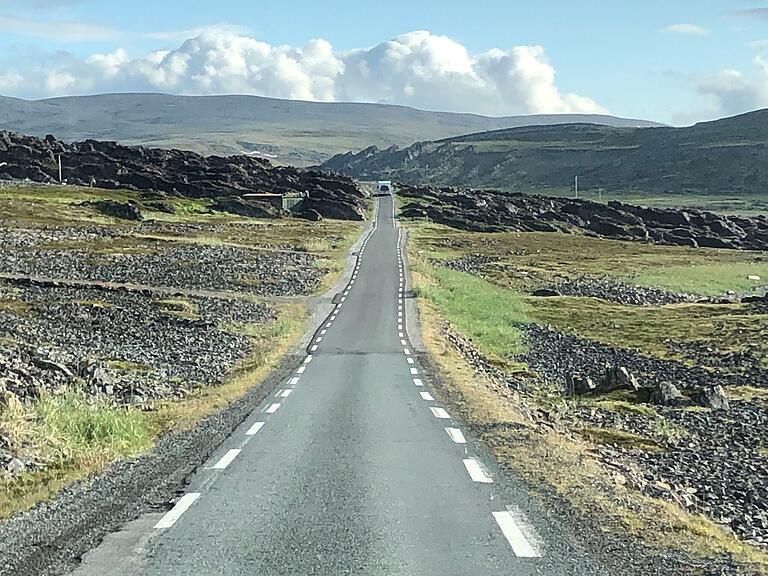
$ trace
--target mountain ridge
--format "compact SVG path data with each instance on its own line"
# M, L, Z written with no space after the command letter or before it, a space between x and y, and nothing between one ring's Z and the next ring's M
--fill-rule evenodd
M199 153L225 155L251 153L283 163L302 165L319 163L340 152L365 148L372 144L405 146L424 139L437 139L486 130L532 124L547 124L582 120L596 123L641 126L657 126L654 122L601 115L541 115L494 117L465 113L426 111L395 104L312 102L243 95L181 96L158 93L114 93L86 96L72 96L35 100L29 100L0 96L0 128L42 137L50 133L63 140L107 139L129 144L188 149Z
M568 124L520 127L475 133L432 141L420 142L405 148L369 148L358 153L340 154L320 165L320 169L338 172L360 179L392 179L406 183L484 188L494 187L514 191L563 192L570 188L577 174L583 189L609 189L615 192L636 190L648 192L721 194L764 194L768 187L768 110L760 110L732 117L682 128L666 127L635 128L602 126L591 124Z

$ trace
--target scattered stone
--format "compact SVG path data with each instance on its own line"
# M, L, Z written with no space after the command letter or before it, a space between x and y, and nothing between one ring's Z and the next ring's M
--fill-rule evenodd
M688 400L675 385L669 382L660 382L650 394L650 401L655 404L663 406L678 407L685 405L688 401Z
M550 288L541 288L533 291L532 295L536 297L556 297L564 295L558 290Z
M718 386L706 387L700 390L696 393L695 398L699 405L716 410L722 410L726 411L730 410L730 404L721 385Z

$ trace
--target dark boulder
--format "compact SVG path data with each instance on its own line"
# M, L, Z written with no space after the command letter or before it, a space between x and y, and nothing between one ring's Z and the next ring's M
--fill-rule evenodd
M270 204L263 202L253 201L235 197L226 197L222 198L217 198L211 207L214 211L225 212L241 216L253 218L276 218L280 216L280 211Z
M685 405L688 401L686 398L675 385L669 382L661 382L651 391L650 398L652 403L663 406L677 407Z
M133 221L139 221L143 220L143 216L139 207L135 202L122 202L111 200L98 200L96 201L89 201L79 204L85 207L92 207L102 214L114 218Z
M694 396L694 400L698 405L715 410L721 410L726 411L730 410L730 404L721 385L710 387L705 387L699 390Z
M296 217L307 220L317 222L323 219L322 215L317 211L313 209L303 209L295 214Z

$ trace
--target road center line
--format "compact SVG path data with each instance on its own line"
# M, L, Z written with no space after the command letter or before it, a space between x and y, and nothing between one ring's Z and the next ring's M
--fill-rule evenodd
M227 452L226 452L212 468L221 470L226 469L231 462L238 456L242 449L231 449Z
M464 465L472 480L479 483L493 483L493 479L485 472L477 459L473 458L463 459Z
M173 508L166 513L157 523L154 527L156 529L161 529L170 528L193 503L200 497L201 493L187 493L177 501Z

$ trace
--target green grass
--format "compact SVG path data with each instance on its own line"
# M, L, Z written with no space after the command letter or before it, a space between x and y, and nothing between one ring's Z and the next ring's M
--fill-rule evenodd
M484 353L505 361L524 350L519 326L528 321L525 303L518 293L495 286L488 282L465 273L424 265L418 269L429 277L429 282L418 290L418 296L425 298L437 306L444 318L475 343Z
M411 222L409 226L418 253L428 260L450 260L469 255L491 256L498 263L483 273L484 278L498 285L526 291L544 285L579 276L614 276L625 282L709 295L723 293L729 290L740 291L768 284L768 257L762 253L744 251L656 245L556 233L475 233L456 230L440 225ZM760 281L748 280L752 275L761 277Z
M44 394L40 399L27 405L12 400L0 414L0 432L6 435L29 456L46 464L46 469L30 472L24 472L10 479L0 479L0 519L27 508L39 500L48 498L68 482L100 469L109 462L145 451L152 445L153 435L142 414L137 410L115 406L105 399L88 397L80 390L70 389L60 395Z
M655 270L648 270L632 278L632 282L639 285L659 287L678 292L688 292L711 296L723 294L729 291L745 292L768 286L768 256L764 262L751 262L715 263L706 265L688 266L668 266ZM759 280L750 279L750 276L759 278Z
M661 448L654 440L635 434L611 428L586 428L578 431L581 435L595 444L614 445L626 448L654 452L661 450Z
M740 304L724 305L689 304L659 307L644 307L623 305L592 298L559 297L545 299L529 298L528 303L529 317L541 324L549 324L559 329L607 344L635 349L661 357L677 359L677 354L669 349L669 341L684 341L693 342L723 353L738 351L751 353L768 361L768 314L754 314L745 306Z

